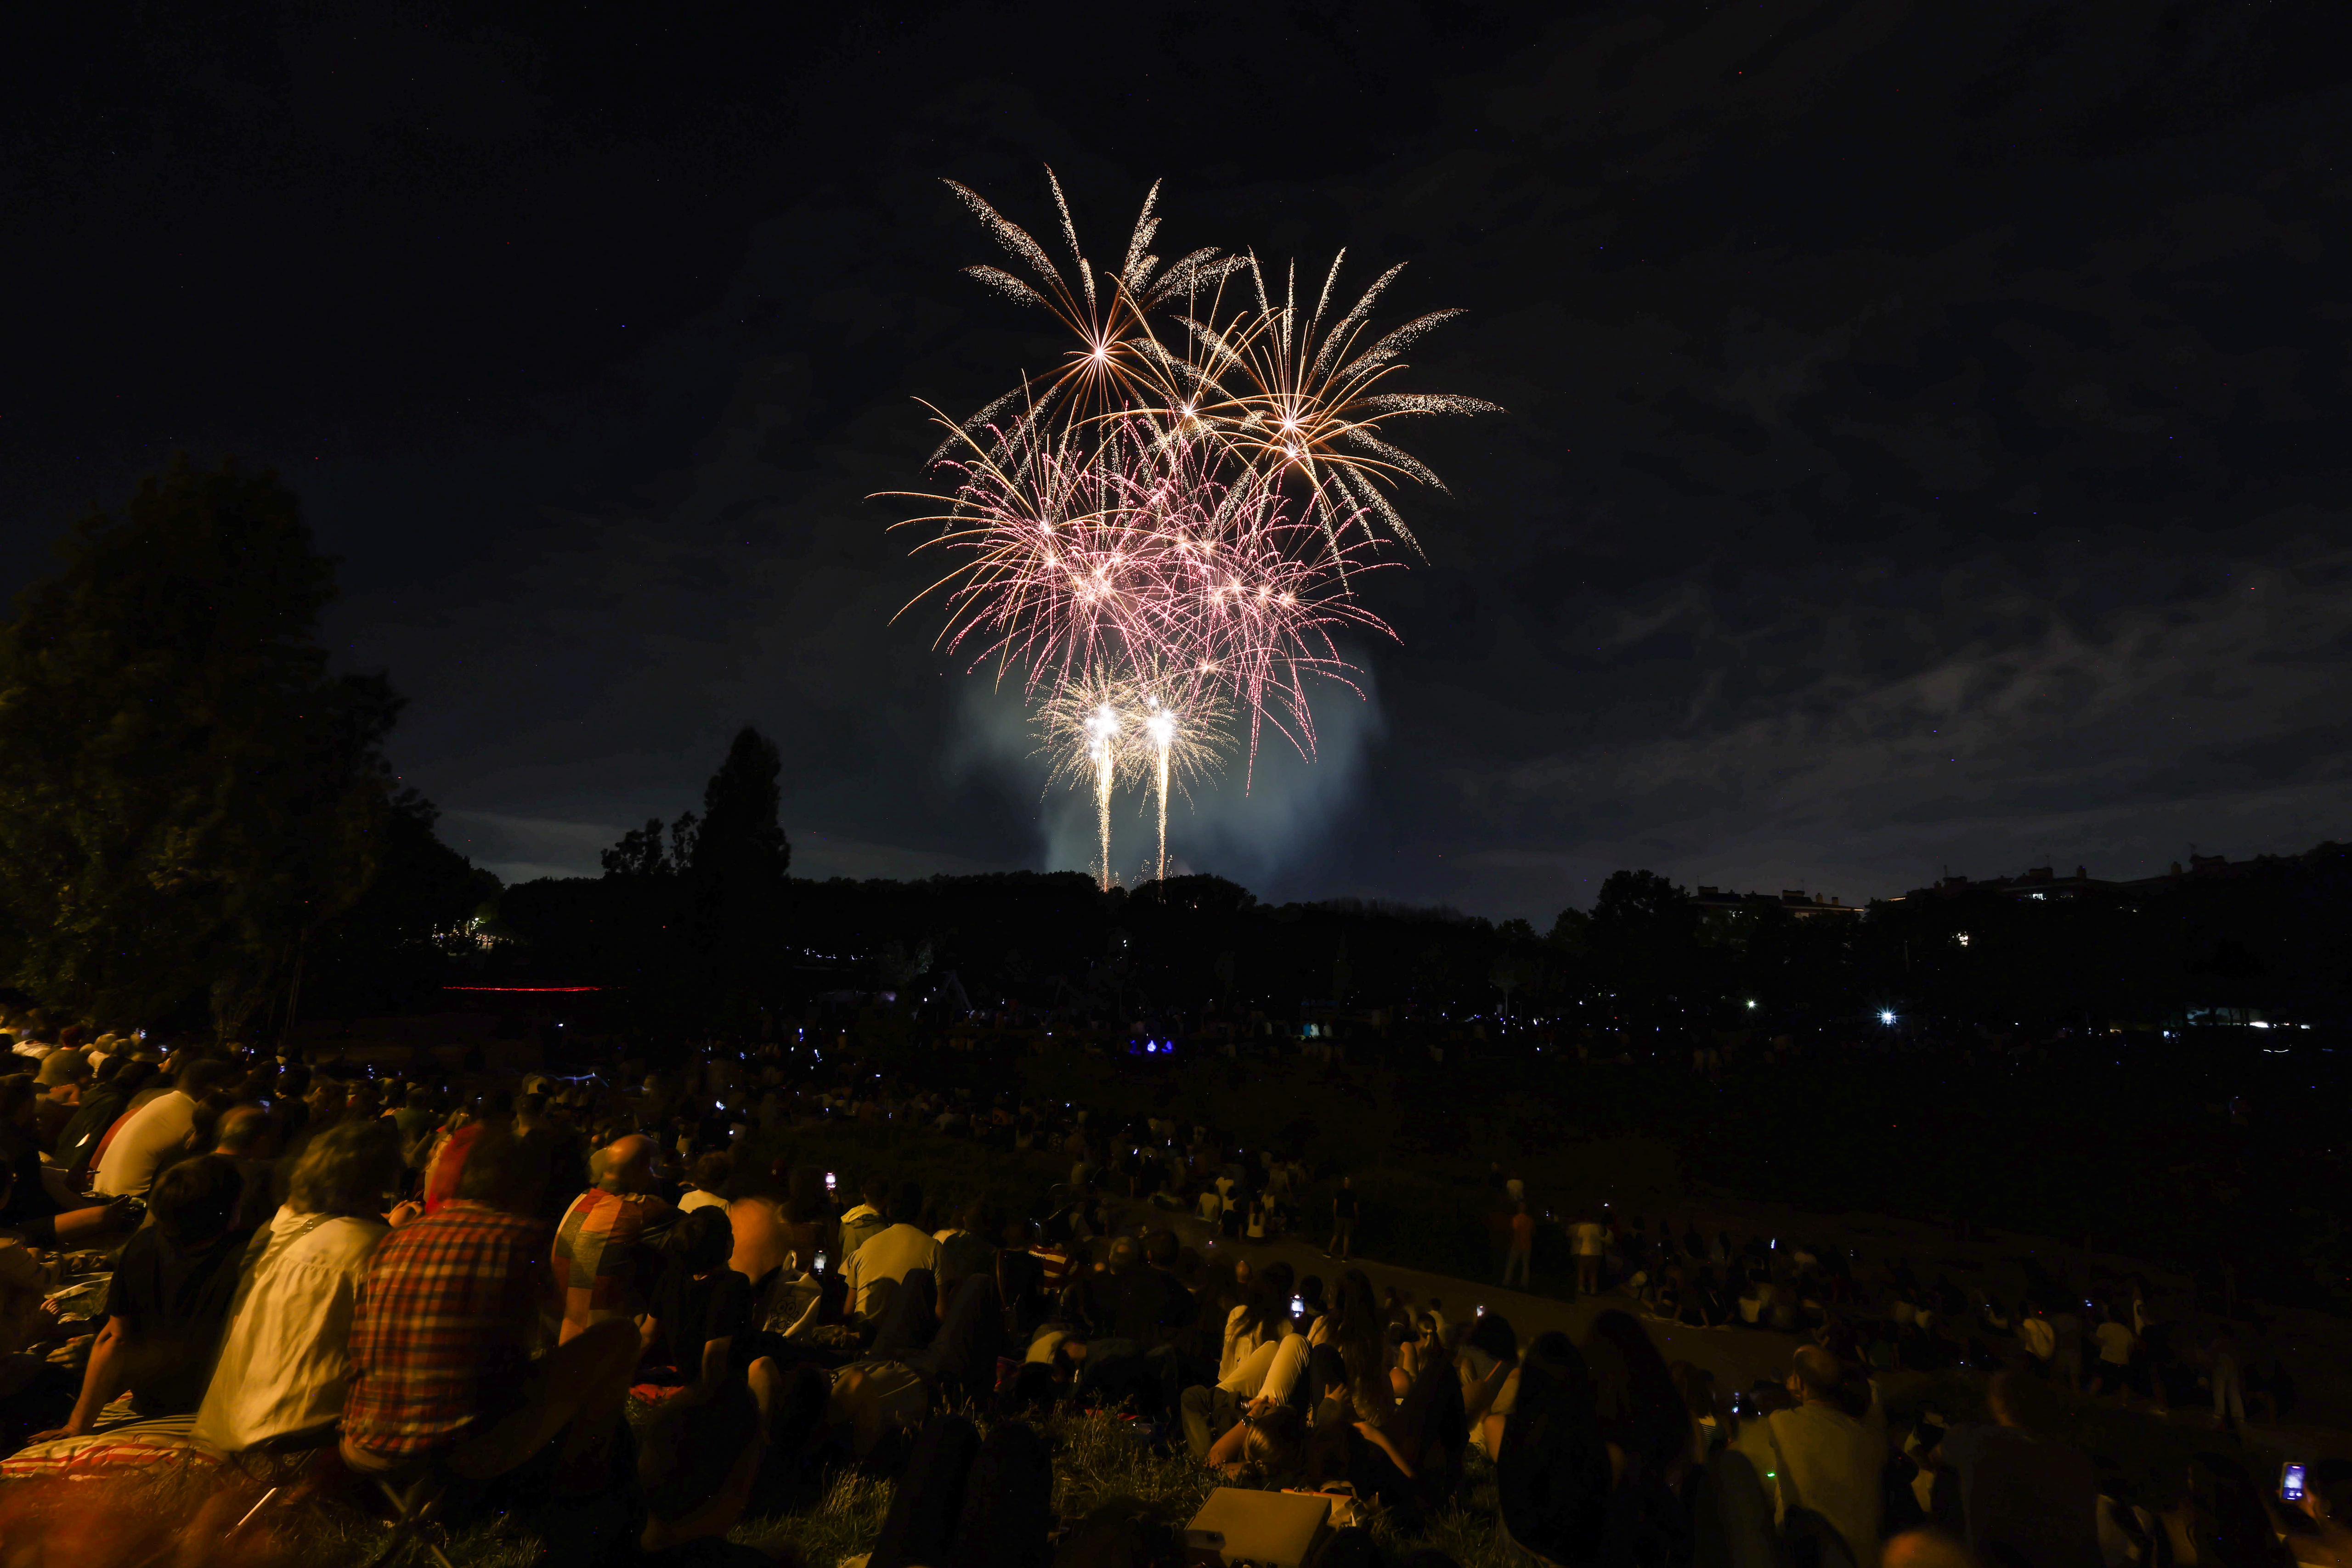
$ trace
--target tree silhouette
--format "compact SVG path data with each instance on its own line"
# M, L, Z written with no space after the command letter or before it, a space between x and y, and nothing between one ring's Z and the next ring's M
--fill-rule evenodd
M365 892L384 851L394 781L380 748L402 705L381 676L331 674L316 622L334 593L332 563L317 553L294 497L273 475L194 468L184 458L142 484L120 518L93 513L62 541L63 570L28 589L0 636L0 915L7 925L0 968L35 995L108 1025L160 1022L208 1006L216 1030L232 1033L293 986L306 940Z

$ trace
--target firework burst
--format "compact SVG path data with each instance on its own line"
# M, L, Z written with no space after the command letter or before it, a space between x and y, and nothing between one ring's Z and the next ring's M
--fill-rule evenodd
M1296 265L1286 271L1277 301L1255 255L1244 259L1250 296L1241 308L1220 319L1221 290L1203 317L1184 317L1192 351L1181 357L1148 352L1139 358L1157 371L1160 420L1210 434L1243 465L1302 496L1306 516L1322 529L1335 553L1352 525L1376 542L1373 522L1416 552L1420 545L1388 494L1408 479L1445 493L1443 478L1382 434L1387 423L1415 417L1501 413L1500 405L1456 394L1404 392L1391 381L1410 366L1402 356L1418 340L1463 312L1456 308L1431 312L1370 338L1372 309L1404 265L1385 270L1342 314L1329 317L1345 251L1335 256L1311 310L1299 307Z
M1311 759L1315 742L1310 692L1322 682L1354 687L1338 640L1347 632L1389 632L1358 595L1363 573L1387 563L1390 541L1420 548L1391 497L1406 480L1444 490L1437 474L1391 441L1386 426L1410 417L1499 412L1480 399L1399 390L1408 349L1459 311L1433 312L1375 334L1373 308L1402 268L1391 268L1335 315L1336 257L1310 310L1300 308L1295 268L1285 274L1278 301L1255 256L1200 248L1164 267L1156 254L1158 185L1146 198L1118 268L1098 272L1086 256L1059 181L1046 171L1066 261L965 185L947 182L1012 261L964 269L998 293L1051 316L1072 341L1052 372L1027 378L966 420L937 415L945 435L929 464L942 487L919 496L932 509L907 522L930 530L918 548L955 558L916 603L936 595L946 612L938 644L1024 687L1057 777L1094 793L1102 886L1112 883L1110 801L1120 779L1148 782L1159 821L1158 874L1166 876L1168 800L1222 764L1235 727L1245 733L1251 772L1263 730L1271 727Z

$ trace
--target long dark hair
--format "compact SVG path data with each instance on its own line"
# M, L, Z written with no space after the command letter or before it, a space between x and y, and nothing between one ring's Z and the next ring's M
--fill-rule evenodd
M1263 1339L1276 1337L1290 1315L1290 1303L1294 1290L1294 1272L1290 1265L1277 1260L1255 1270L1250 1289L1240 1305L1244 1314L1238 1326L1241 1333L1255 1333Z
M1570 1566L1598 1561L1602 1554L1612 1485L1611 1467L1596 1414L1593 1382L1585 1360L1567 1336L1554 1330L1535 1338L1522 1361L1517 1403L1507 1421L1496 1468L1499 1507L1512 1536L1522 1545L1551 1562Z

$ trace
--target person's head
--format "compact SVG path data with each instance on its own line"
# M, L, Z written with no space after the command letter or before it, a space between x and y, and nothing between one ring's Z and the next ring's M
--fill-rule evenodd
M1921 1528L1901 1532L1885 1542L1882 1553L1882 1568L1983 1568L1980 1561L1961 1541L1937 1529Z
M1173 1231L1160 1227L1147 1232L1142 1242L1144 1256L1148 1263L1154 1268L1172 1270L1179 1264L1181 1253L1181 1242Z
M174 1082L175 1089L199 1101L208 1094L227 1085L236 1071L226 1061L210 1057L183 1058Z
M354 1218L378 1217L385 1213L403 1174L398 1131L379 1118L341 1123L311 1138L296 1158L288 1178L288 1202L297 1212Z
M1381 1315L1367 1275L1362 1269L1350 1268L1341 1271L1333 1285L1331 1311L1336 1313L1342 1333L1366 1334L1377 1333Z
M175 1163L157 1176L148 1194L150 1214L158 1231L175 1247L190 1249L209 1245L227 1233L243 1194L244 1178L232 1160L206 1154Z
M1990 1379L1986 1397L1988 1410L1998 1425L2043 1436L2052 1431L2059 1413L2048 1385L2038 1378L2023 1375L2014 1370L2002 1370Z
M1240 1463L1243 1479L1255 1487L1271 1487L1297 1478L1304 1467L1307 1443L1307 1422L1303 1411L1285 1404L1254 1418L1244 1441Z
M70 1094L91 1082L94 1072L83 1053L78 1051L59 1050L43 1060L36 1074L36 1086Z
M254 1157L270 1125L268 1113L257 1104L237 1104L222 1114L215 1133L213 1152L234 1157Z
M869 1174L863 1181L860 1190L864 1202L878 1214L887 1211L890 1202L889 1184L887 1176L880 1174Z
M1500 1313L1489 1312L1478 1315L1467 1334L1466 1343L1496 1361L1507 1361L1516 1356L1518 1347L1514 1326Z
M433 1098L430 1091L419 1083L409 1088L404 1098L405 1108L414 1111L425 1112L432 1109Z
M724 1207L708 1206L684 1214L671 1228L665 1241L665 1250L688 1272L698 1277L727 1266L734 1247L734 1232Z
M894 1222L911 1225L919 1223L923 1213L924 1197L920 1185L910 1180L900 1184L893 1197L887 1215Z
M1670 1371L1684 1399L1685 1406L1694 1420L1717 1419L1721 1414L1721 1403L1718 1398L1717 1380L1712 1373L1685 1361L1677 1361L1670 1364Z
M656 1145L650 1138L634 1134L617 1139L592 1157L592 1174L596 1186L614 1194L631 1194L647 1191L654 1186Z
M1624 1311L1612 1309L1596 1317L1583 1349L1594 1380L1597 1406L1603 1434L1645 1465L1664 1467L1687 1444L1687 1420L1665 1363L1641 1324Z
M459 1176L457 1197L520 1215L534 1215L544 1197L550 1176L550 1151L543 1134L518 1134L497 1123L485 1124L482 1133L468 1153Z
M527 1092L516 1097L513 1117L517 1131L527 1132L543 1124L547 1118L547 1103L544 1095L534 1092Z
M36 1119L37 1096L32 1075L26 1073L15 1073L0 1079L0 1123L29 1128Z
M1804 1401L1835 1403L1843 1382L1843 1369L1834 1355L1822 1346L1807 1344L1795 1351L1787 1385L1791 1395Z
M724 1151L714 1151L698 1156L691 1168L691 1185L698 1190L716 1194L723 1189L734 1172L735 1162L731 1155Z

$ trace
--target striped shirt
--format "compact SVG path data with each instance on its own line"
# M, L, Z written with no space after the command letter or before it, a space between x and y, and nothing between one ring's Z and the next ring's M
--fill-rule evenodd
M499 1414L518 1393L548 1289L545 1223L459 1198L391 1232L375 1250L359 1292L350 1342L350 1385L344 1408L343 1433L358 1448L383 1458L404 1460L451 1448L473 1421Z

